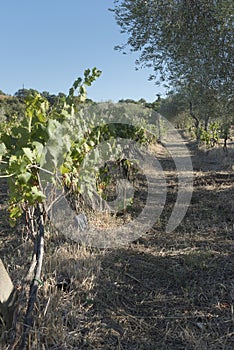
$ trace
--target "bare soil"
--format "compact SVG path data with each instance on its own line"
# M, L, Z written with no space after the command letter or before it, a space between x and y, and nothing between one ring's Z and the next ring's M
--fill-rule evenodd
M155 145L151 150L158 159L165 173L168 189L166 204L162 214L153 227L140 238L127 246L114 249L101 249L89 248L70 241L48 228L46 235L45 255L41 286L39 290L34 316L34 325L30 336L28 349L53 350L63 349L90 350L190 350L195 349L230 350L234 348L234 202L234 151L231 147L227 155L220 147L210 150L198 149L194 141L185 138L184 143L190 148L194 170L194 187L191 203L185 217L173 233L165 233L165 227L174 205L177 193L177 175L173 161L162 145ZM10 228L7 222L6 202L7 198L7 187L5 181L1 180L0 209L1 238L0 245L0 254L15 284L21 285L30 264L32 246L26 232L20 226L16 229ZM22 329L22 321L19 315L19 328L15 335L16 343ZM2 349L9 349L10 335L8 335L8 343L2 339ZM20 298L22 304L25 298Z

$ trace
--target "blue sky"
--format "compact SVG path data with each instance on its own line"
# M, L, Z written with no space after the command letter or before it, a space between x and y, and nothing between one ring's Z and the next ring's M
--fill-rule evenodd
M113 14L107 8L113 8L114 0L9 0L1 2L0 19L1 47L0 87L5 93L13 95L21 87L37 89L39 91L47 91L54 93L62 92L67 93L74 80L79 76L83 76L83 71L87 68L96 67L102 71L102 76L88 89L88 97L96 101L104 101L108 100L117 101L122 98L131 98L137 100L144 97L147 101L155 101L157 93L165 94L165 90L155 85L153 81L147 81L150 71L145 69L135 71L135 64L136 54L130 54L126 55L114 50L114 46L125 42L126 37L120 33L120 29L115 22Z

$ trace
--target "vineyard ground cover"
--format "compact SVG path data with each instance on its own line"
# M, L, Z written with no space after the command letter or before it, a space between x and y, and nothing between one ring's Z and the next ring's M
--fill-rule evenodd
M233 309L234 299L233 258L234 220L233 216L234 202L234 147L230 146L228 155L224 155L222 148L215 148L209 151L197 148L194 142L185 137L185 142L191 151L194 170L194 189L191 204L184 219L174 232L166 235L165 226L176 199L177 179L173 161L163 147L158 144L151 146L151 152L155 154L162 165L167 181L168 189L166 205L160 218L149 232L128 246L116 249L92 249L67 240L62 236L52 230L47 230L46 235L45 258L43 265L42 284L39 289L33 329L30 338L30 349L72 349L87 350L142 349L146 350L167 349L175 350L184 349L232 349L234 345L234 330ZM0 214L1 231L0 254L15 284L20 284L27 272L30 262L32 248L22 227L12 228L8 226L6 209L7 191L6 181L1 179ZM116 224L116 220L123 220L123 217L115 218L101 214L96 219L103 228ZM138 204L140 207L141 196L145 189L145 183L138 181L139 192ZM5 350L9 348L2 342L1 348Z

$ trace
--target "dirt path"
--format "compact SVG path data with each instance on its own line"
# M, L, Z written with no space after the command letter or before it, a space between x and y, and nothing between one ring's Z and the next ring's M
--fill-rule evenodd
M165 227L176 199L178 181L174 163L172 159L161 146L157 145L155 150L158 158L164 170L168 185L167 201L161 217L150 231L129 247L112 251L104 257L102 264L102 271L97 281L94 314L102 324L101 330L103 345L98 341L95 348L105 349L147 349L231 349L234 345L233 305L234 299L234 248L233 244L234 232L234 220L233 216L234 202L234 173L228 169L227 163L233 160L220 159L211 153L217 150L208 153L198 152L195 144L188 140L183 140L184 144L190 149L194 170L194 188L191 203L184 219L174 232L169 234L165 233Z
M194 186L191 202L186 215L180 225L171 233L166 233L165 228L172 211L177 196L178 180L173 160L160 144L153 149L164 171L167 182L167 200L162 214L155 224L147 233L130 245L117 249L108 249L104 251L86 248L64 240L58 236L48 235L43 275L43 285L40 290L37 308L37 316L31 342L31 349L53 350L57 349L102 350L190 350L194 349L231 350L234 346L234 320L233 316L234 294L234 216L234 175L232 169L234 162L231 154L228 159L216 156L224 151L217 150L211 151L208 155L197 151L195 144L191 140L184 141L190 151L194 169ZM6 197L6 186L2 181L0 185L3 194L1 198L0 219L2 225L1 236L1 252L9 263L14 279L22 275L24 270L18 266L25 256L25 247L20 246L14 262L10 257L12 237L6 223L4 204ZM58 278L68 284L70 288L58 288ZM14 240L12 246L17 246Z

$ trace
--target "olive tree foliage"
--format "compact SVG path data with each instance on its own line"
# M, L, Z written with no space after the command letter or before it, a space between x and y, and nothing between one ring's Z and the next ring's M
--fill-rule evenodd
M138 65L153 67L154 73L150 78L159 78L172 82L176 82L191 79L195 82L197 78L203 78L205 84L207 79L213 88L227 87L231 87L233 70L233 4L232 0L115 0L115 6L114 11L116 22L121 28L122 33L126 33L128 37L126 44L115 47L124 50L128 45L132 51L140 51L140 56L137 62Z
M121 27L121 32L127 34L127 41L115 48L125 52L128 47L130 51L139 52L139 57L136 63L137 67L149 67L153 69L150 78L155 80L159 84L164 83L175 91L185 95L190 111L190 115L194 118L197 128L202 120L207 124L210 118L223 111L230 113L233 105L233 73L234 61L233 20L234 6L232 0L115 0L114 14L117 24Z
M172 92L170 94L169 92L167 97L162 99L159 110L159 113L169 120L170 121L176 126L181 127L190 127L192 123L190 118L189 117L189 110L187 102L184 95L180 93L176 93Z

